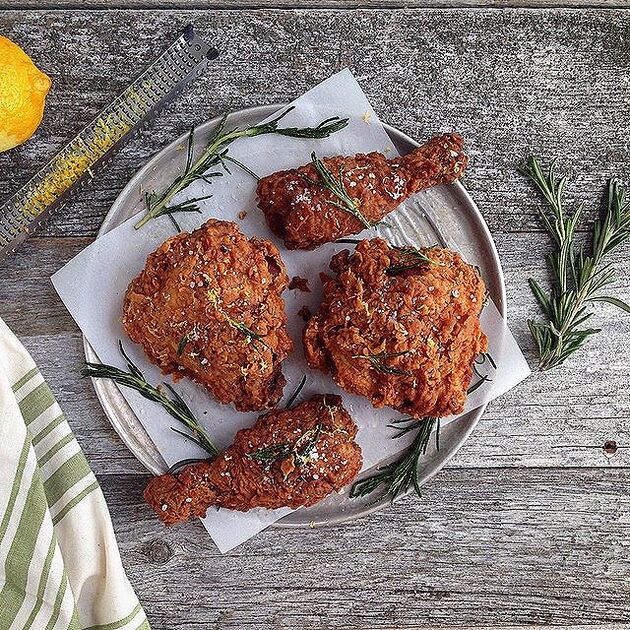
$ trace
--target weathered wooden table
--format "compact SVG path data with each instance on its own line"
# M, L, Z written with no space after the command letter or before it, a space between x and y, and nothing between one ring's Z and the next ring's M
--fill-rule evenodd
M408 497L385 512L339 527L302 531L268 530L226 556L220 556L199 523L166 531L140 501L147 476L108 424L89 382L78 378L83 355L81 335L49 284L50 275L92 241L108 208L130 176L150 155L193 124L232 108L289 100L346 65L353 70L382 118L420 139L442 129L458 129L466 138L473 159L465 181L491 228L506 272L509 324L533 365L534 355L525 320L537 312L525 278L545 275L543 256L549 245L536 217L537 200L515 168L530 153L558 160L574 177L568 194L586 202L590 219L595 215L606 178L615 175L630 181L630 10L621 2L538 2L538 8L492 8L516 4L499 0L408 0L404 9L394 0L337 3L329 0L296 10L292 0L228 1L187 0L0 0L0 32L21 43L54 80L43 126L32 141L0 157L0 197L9 194L134 77L189 21L223 52L208 74L156 120L73 202L0 268L0 313L31 351L57 396L106 493L127 571L155 629L404 628L544 625L630 627L630 451L621 449L609 460L600 447L607 438L629 447L630 361L628 354L630 319L609 306L598 307L598 319L605 331L568 365L548 374L537 374L490 406L476 431L449 466L426 487L423 499ZM617 259L621 280L614 293L630 298L630 275L621 255Z

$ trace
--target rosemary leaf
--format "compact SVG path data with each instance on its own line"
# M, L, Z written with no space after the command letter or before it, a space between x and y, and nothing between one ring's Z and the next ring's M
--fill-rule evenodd
M364 359L369 361L372 368L382 373L386 374L404 376L412 376L412 372L387 365L386 360L392 357L403 356L409 354L410 351L404 351L392 353L382 352L376 354L354 355L351 357L354 359Z
M260 448L247 454L249 458L269 466L276 461L282 461L292 456L296 466L302 466L308 463L313 456L313 452L323 428L323 424L319 423L314 427L309 429L302 434L292 446L287 443L274 444Z
M428 265L436 265L443 266L443 263L435 262L421 250L411 246L391 246L403 256L403 260L387 267L385 271L386 275L396 275L410 269Z
M179 341L177 351L177 355L180 356L182 355L186 347L191 340L192 342L192 334L189 332L182 336Z
M166 474L174 474L182 468L190 465L195 464L203 460L195 458L190 458L188 459L180 460L174 464L167 470ZM185 436L185 437L189 437L188 435L177 431L171 427L171 429Z
M228 174L231 174L228 167L225 163L230 162L234 164L247 173L256 180L260 180L260 176L258 175L246 165L240 161L225 154L222 158L222 165L225 170Z
M312 152L311 157L312 163L319 177L319 182L316 182L335 196L339 201L331 201L330 203L343 210L351 214L360 221L364 228L373 228L377 223L370 222L363 214L360 210L360 206L359 202L348 194L343 181L343 171L340 165L337 177L327 168L322 160L317 156L315 152Z
M581 327L592 315L587 305L597 302L607 302L629 313L630 306L617 298L599 295L599 292L613 282L615 274L607 259L611 252L630 239L630 208L625 189L614 179L608 182L606 208L602 216L592 226L590 253L575 241L576 229L584 206L579 206L571 217L565 214L563 203L563 193L567 177L557 175L553 162L545 172L537 159L533 156L520 170L534 184L548 204L549 209L540 211L541 220L555 244L555 250L547 258L552 274L552 288L546 293L535 279L529 279L529 286L546 319L542 322L528 320L528 326L538 349L540 370L545 370L557 367L581 348L588 339L599 333L601 329Z
M223 312L224 315L229 325L240 332L253 343L255 347L257 347L255 344L259 343L268 348L269 348L268 344L264 340L265 335L257 333L248 327L243 323L235 320L228 315L227 313Z
M482 366L487 362L491 365L492 369L496 371L496 364L490 353L486 352L487 353L482 353L477 357L475 359L472 366L475 374L479 379L479 380L468 388L467 393L469 395L481 387L485 382L492 382L493 379L487 374L483 374L479 371L478 366Z
M487 375L480 375L480 379L475 383L468 388L467 393L469 395L471 394L481 387L484 383L492 381Z
M269 463L278 460L283 460L290 454L290 447L286 444L275 444L268 447L261 448L247 454L248 457L260 463Z
M287 128L275 129L276 134L298 138L321 139L328 137L346 127L349 120L348 118L330 117L315 127L298 128L294 127ZM290 112L293 107L288 109L286 113Z
M612 297L608 296L597 296L589 299L590 302L599 302L608 303L613 305L617 307L626 312L630 313L630 305L617 298Z
M291 395L285 406L286 409L290 409L302 390L306 383L307 377L305 374L296 388Z
M392 436L393 440L399 438L414 430L418 429L420 425L424 422L424 419L420 419L411 417L406 417L393 420L386 426L395 429L399 432Z
M201 447L205 449L203 442L199 438L195 436L180 430L174 427L170 427L171 430L181 436Z

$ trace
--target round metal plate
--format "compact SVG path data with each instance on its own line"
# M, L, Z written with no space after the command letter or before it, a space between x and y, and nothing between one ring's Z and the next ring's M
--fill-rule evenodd
M505 288L502 270L497 252L486 224L474 202L460 183L447 186L440 186L414 196L414 202L390 216L395 217L391 231L403 231L407 239L415 237L418 245L428 245L427 239L447 245L455 243L468 262L479 266L490 294L499 311L505 316ZM116 386L113 382L100 379L93 381L97 396L110 422L123 441L144 466L154 474L160 474L167 468L163 458ZM187 135L182 135L150 160L143 168L138 171L113 204L100 229L99 236L118 226L141 209L137 204L127 202L131 196L138 198L137 191L150 179L153 187L163 171L164 182L169 176ZM279 527L303 527L342 523L384 508L390 502L387 498L374 503L372 499L349 499L346 492L333 495L311 508L297 510L276 523ZM440 432L440 451L430 446L420 468L420 482L424 483L434 476L453 456L469 436L485 410L483 406L443 426ZM268 105L241 110L230 115L230 123L236 127L254 124L280 109L283 105ZM417 147L418 143L402 132L388 125L383 125L400 154L405 154ZM216 118L201 125L197 131L197 137L203 140L220 120ZM97 363L98 358L88 342L84 340L86 359Z

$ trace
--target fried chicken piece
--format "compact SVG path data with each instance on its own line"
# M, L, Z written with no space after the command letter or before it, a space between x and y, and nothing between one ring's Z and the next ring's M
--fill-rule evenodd
M287 331L287 319L281 294L288 284L286 269L277 249L270 241L246 238L234 223L211 219L193 233L182 233L168 240L148 257L144 270L130 284L124 299L123 322L126 332L133 341L141 344L151 361L177 380L183 376L191 377L204 386L222 403L232 403L240 411L261 410L273 405L281 398L285 382L280 364L294 347Z
M233 444L213 461L204 461L187 466L177 474L166 474L152 479L144 491L144 499L166 525L188 520L192 516L203 517L210 505L244 512L257 507L272 509L283 507L296 508L313 505L335 491L339 491L356 477L362 466L361 449L355 441L357 427L343 406L339 395L318 395L290 409L273 410L258 418L253 427L238 431Z
M369 224L376 224L414 193L441 184L454 182L462 175L468 161L467 156L462 152L463 138L456 134L445 134L433 138L407 155L390 160L380 153L358 154L352 157L333 157L324 159L323 163L336 180L342 172L343 188L350 199L358 203L358 211ZM271 230L283 240L288 249L313 249L325 243L334 241L344 236L361 232L366 226L357 216L343 207L343 202L324 186L314 164L310 163L299 168L275 173L260 180L257 189L259 207L265 215Z
M364 396L376 407L389 406L413 417L444 416L462 412L473 373L473 362L478 354L487 350L487 338L480 329L479 316L485 299L485 286L478 273L455 252L445 249L431 248L423 250L390 247L383 239L361 240L352 256L346 249L333 257L330 267L337 275L333 278L321 273L325 297L319 311L306 323L303 338L306 359L310 366L332 374L334 381L347 391Z

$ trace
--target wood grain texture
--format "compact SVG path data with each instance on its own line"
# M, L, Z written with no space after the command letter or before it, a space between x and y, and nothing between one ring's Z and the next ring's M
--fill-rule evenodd
M0 4L0 8L25 9L109 9L167 9L171 8L194 9L234 10L239 9L320 9L324 8L341 10L368 9L386 9L441 8L564 8L625 8L630 6L630 0L222 0L132 0L3 0Z
M385 512L340 527L299 531L270 529L222 557L208 545L207 536L198 523L167 530L154 520L139 500L145 477L102 477L104 493L111 507L125 565L154 627L172 630L196 628L247 629L298 628L305 630L433 628L454 625L466 628L487 625L521 627L530 624L563 624L572 628L582 623L630 624L630 589L627 545L630 493L625 470L446 470L426 486L422 501L409 496Z
M613 174L630 181L629 65L630 11L587 8L576 0L529 0L528 5L573 4L583 10L347 10L355 1L344 0L341 10L290 10L300 0L239 0L231 7L258 6L258 10L84 10L88 7L153 7L157 0L0 0L0 7L32 7L37 10L0 10L0 32L19 42L54 79L43 126L32 141L0 157L0 197L15 189L124 87L189 22L223 53L207 74L133 141L112 165L41 231L0 267L0 314L29 348L61 404L102 485L110 508L125 565L155 630L379 629L474 628L558 628L576 630L622 630L630 627L629 567L630 449L624 447L609 461L599 448L607 438L629 448L630 368L626 350L630 319L606 304L597 307L597 322L607 331L562 369L532 378L490 405L478 428L446 469L427 485L422 499L407 498L386 511L341 527L302 531L268 530L225 556L219 555L199 523L165 530L140 502L147 476L110 427L88 381L78 377L83 358L82 337L50 285L50 275L91 242L113 199L147 158L187 128L225 110L291 99L346 65L353 70L382 118L420 139L444 129L458 129L466 136L473 161L465 181L493 232L505 272L510 326L532 364L534 351L524 322L538 311L525 284L527 276L545 277L543 255L549 247L536 218L537 202L528 185L515 174L515 166L531 152L559 160L578 179L568 192L589 203L588 219L594 216L605 180ZM507 6L519 0L408 0L406 6ZM211 0L165 0L178 7L228 6ZM622 272L613 294L630 299L630 275ZM587 5L625 6L630 3L592 0ZM614 260L623 272L627 251ZM333 0L314 0L310 5L331 6ZM383 0L381 8L398 6L397 0Z
M595 210L606 179L614 175L629 180L630 117L623 115L630 97L627 50L630 46L630 11L586 10L323 11L45 11L0 13L0 31L22 43L54 81L43 126L30 143L0 156L0 195L7 194L26 180L45 160L131 81L188 22L223 52L211 66L204 77L150 125L81 196L48 225L43 234L54 236L93 236L109 207L132 173L152 154L190 126L220 112L251 105L287 101L343 67L351 67L382 118L420 139L450 128L464 133L472 159L465 181L493 232L538 230L535 199L528 185L516 174L516 166L531 152L548 159L556 157L577 180L568 190Z

